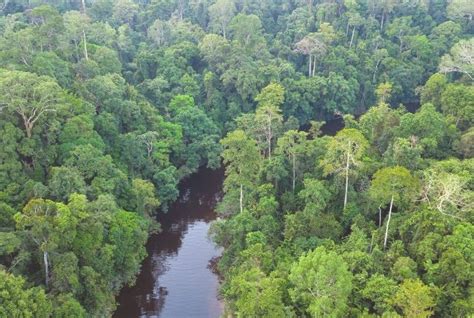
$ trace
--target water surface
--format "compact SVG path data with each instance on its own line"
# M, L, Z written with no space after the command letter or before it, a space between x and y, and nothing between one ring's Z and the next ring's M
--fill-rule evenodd
M119 306L113 317L120 318L149 317L171 318L192 317L219 317L222 311L222 304L218 297L218 278L212 271L210 267L210 261L222 253L208 237L209 223L217 217L213 209L221 196L223 176L223 170L214 171L207 169L200 169L198 173L183 181L180 186L180 197L170 208L167 214L162 214L158 217L162 230L159 234L152 235L149 239L147 245L148 256L144 261L135 286L123 288L118 298Z

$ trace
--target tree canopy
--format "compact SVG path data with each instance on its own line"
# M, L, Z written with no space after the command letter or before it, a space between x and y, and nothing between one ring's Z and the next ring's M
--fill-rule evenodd
M228 316L257 317L396 317L468 317L474 315L472 282L474 139L473 1L329 0L254 1L240 0L156 0L32 1L2 1L0 11L0 317L110 317L116 307L115 295L125 286L132 285L146 255L145 244L150 233L159 228L155 218L179 197L178 183L202 167L225 170L224 193L210 234L224 250L218 266L223 280L221 287Z

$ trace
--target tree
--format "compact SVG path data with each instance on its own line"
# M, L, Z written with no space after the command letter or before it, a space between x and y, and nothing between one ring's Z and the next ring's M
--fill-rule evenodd
M433 292L431 288L423 284L423 282L418 279L414 280L412 279L408 279L401 284L393 300L394 304L400 308L406 317L423 318L429 317L434 313L431 309L436 303L433 296Z
M142 261L146 255L145 244L148 238L149 221L134 213L123 211L119 211L113 215L109 228L108 242L114 246L113 253L113 273L115 277L112 281L112 285L121 286L126 283L134 282L135 276L141 265Z
M63 167L53 167L51 171L51 178L49 181L49 188L53 197L58 200L67 201L70 195L74 193L85 194L86 192L86 185L83 179L78 170L72 167L71 168L62 166Z
M411 175L409 171L403 167L398 166L394 167L390 167L379 169L374 175L370 187L369 193L373 201L378 204L383 205L389 202L389 208L384 239L384 249L387 245L388 235L390 221L391 219L394 202L399 202L406 201L415 196L418 185L417 179Z
M400 117L400 123L397 129L397 135L400 137L409 139L413 142L422 146L424 155L438 155L442 154L447 150L440 145L445 144L447 139L448 127L446 118L439 113L432 104L425 104L420 107L415 114L410 113L406 113Z
M347 27L352 26L352 29L350 41L349 48L351 48L353 44L354 40L355 32L358 27L364 24L364 20L360 15L358 12L348 12L348 22Z
M323 246L318 248L300 257L298 261L292 265L289 279L293 287L289 289L290 296L293 302L297 303L301 303L306 307L305 310L313 317L342 317L346 314L347 301L352 289L352 275L342 257L331 251L326 250Z
M32 138L32 131L38 121L45 116L58 110L61 97L61 90L59 86L55 81L48 77L20 71L0 71L0 112L6 112L15 113L19 115L22 121L28 138Z
M374 107L372 107L364 114L360 118L356 126L364 135L372 146L381 154L382 154L386 151L394 137L396 130L400 123L400 113L390 108L388 104L381 103Z
M461 137L459 142L456 146L457 151L466 159L474 157L474 127L468 129Z
M85 318L87 317L87 313L85 309L81 305L71 294L61 294L55 299L56 301L54 306L53 315L54 318L66 318L70 317Z
M327 52L327 46L323 39L321 34L317 33L310 33L301 40L295 44L295 51L304 55L308 55L309 58L308 63L308 76L311 77L315 76L317 62L317 58L323 57Z
M271 159L272 147L273 141L276 133L283 120L280 108L284 100L284 88L279 84L273 83L264 88L258 96L254 99L258 102L258 105L255 116L256 131L258 135L263 135L267 145L267 155L269 159Z
M240 188L239 202L240 212L242 212L244 208L244 188L251 188L258 174L261 161L256 142L248 137L242 130L236 130L236 131L229 133L221 142L224 148L222 155L224 163L226 166L226 178L224 185L227 192L236 186Z
M433 47L438 54L443 54L447 53L454 43L458 42L461 34L461 27L458 23L451 21L447 21L440 24L433 29L430 35L430 38L432 42Z
M64 31L63 21L62 17L58 11L54 8L48 5L41 5L31 10L31 17L35 22L36 27L35 28L36 37L42 51L47 49L52 50L57 47L59 35Z
M214 30L218 29L225 39L227 36L227 27L234 15L236 10L235 5L233 0L217 0L213 5L209 6L210 25Z
M138 4L137 4L130 0L117 0L114 4L112 16L112 20L118 25L127 24L132 25L136 16L138 13L139 8Z
M155 189L154 185L150 182L145 180L139 179L133 179L132 184L132 193L134 201L134 208L136 212L143 216L149 216L154 214L154 210L158 208L160 204L159 200L155 196Z
M170 104L170 109L172 113L172 121L180 125L183 130L183 147L178 151L182 160L186 162L181 168L183 175L196 171L202 164L206 163L208 167L215 168L219 166L219 157L220 149L218 141L219 139L219 130L212 120L206 114L203 109L195 105L193 97L186 95L177 95L172 100Z
M334 174L339 175L344 173L345 179L344 209L345 209L348 201L349 177L352 168L359 166L367 148L368 148L368 142L359 130L352 128L346 128L337 133L337 135L332 139L328 145L328 149L324 159L319 163L323 168L325 175Z
M457 125L461 127L471 127L474 122L474 87L470 85L454 84L448 84L443 92L442 92L440 100L441 104L441 108L444 114L451 115L454 119Z
M462 22L466 19L468 24L472 23L474 12L474 6L472 2L468 0L451 0L448 5L446 12L449 19Z
M379 85L375 91L378 101L379 104L383 104L387 103L390 98L392 90L392 84L388 82L386 82L379 84Z
M392 310L392 301L397 289L397 283L392 279L380 274L375 274L367 281L365 286L362 292L363 297L370 300L373 303L373 307L377 313L381 315L385 312L388 312Z
M424 176L422 194L422 200L444 215L462 219L473 209L472 192L468 190L467 182L469 182L467 178L461 174L450 173L441 169L435 167L424 172Z
M51 316L52 310L52 306L50 301L42 288L38 287L28 288L24 279L20 277L17 277L0 269L0 316L5 317L31 317L46 318Z
M74 11L68 11L63 15L64 23L66 31L64 35L65 37L65 42L74 44L73 50L77 61L81 60L79 51L80 51L79 45L80 45L82 40L83 57L87 61L89 58L88 53L86 32L90 25L90 20L88 16L84 12Z
M458 72L467 75L471 81L474 80L474 39L472 38L468 40L462 40L460 41L452 47L449 54L444 55L441 59L439 67L441 73L445 73Z
M403 16L394 19L392 23L391 22L386 31L389 36L397 39L399 43L399 55L403 52L405 48L407 40L416 30L411 26L413 22L412 20L412 16ZM392 0L386 0L389 1L394 1Z
M285 317L285 308L282 301L283 293L282 287L283 279L271 277L266 277L264 273L258 268L250 268L232 278L227 296L236 298L235 306L237 314L246 317L254 316L263 317Z
M61 203L57 203L51 200L37 199L33 199L25 206L22 212L15 215L18 230L24 230L35 244L41 253L43 261L44 277L46 287L50 288L50 253L59 247L57 246L71 240L75 233L74 229L76 221L67 206Z
M323 212L327 205L329 201L331 194L326 188L323 182L319 180L306 178L304 181L304 189L298 193L298 197L304 201L305 205L305 209L309 209L315 211Z
M258 16L254 15L237 14L232 20L229 25L229 29L232 34L232 39L240 43L240 45L248 50L253 51L260 48L265 47L266 42L264 37L262 35L262 24Z
M298 157L304 153L306 149L307 132L299 132L295 130L288 130L283 136L278 139L278 145L277 152L287 155L290 162L292 166L292 189L294 193L296 184L296 174L298 162Z
M377 5L381 15L380 28L380 30L383 30L384 26L384 22L388 19L390 14L394 9L398 1L394 0L383 0L381 1L375 1L375 5Z
M447 84L446 76L440 73L434 73L428 80L423 87L420 94L420 104L424 104L429 103L433 104L437 109L441 109L441 96L445 89Z
M148 38L154 42L157 47L168 44L169 39L170 41L170 36L171 30L170 25L165 21L163 21L159 19L158 19L153 22L153 23L148 29L147 34Z

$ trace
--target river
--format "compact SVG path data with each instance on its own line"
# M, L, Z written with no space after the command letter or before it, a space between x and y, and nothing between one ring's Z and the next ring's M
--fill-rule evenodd
M214 171L202 167L197 173L182 181L180 185L180 196L166 214L160 213L158 220L163 231L150 237L147 244L148 257L144 260L140 273L134 286L123 288L118 298L119 306L114 314L114 318L158 317L163 318L178 318L197 317L210 318L219 317L223 310L223 305L218 296L219 281L217 277L210 268L210 261L219 256L221 252L208 237L209 224L217 217L214 209L216 204L222 196L222 185L224 174L222 169ZM334 135L345 126L341 117L328 122L321 128L323 135Z
M219 317L223 309L223 305L219 299L218 294L219 283L218 278L211 270L210 261L220 255L221 251L217 248L208 236L209 225L216 217L214 209L222 194L223 170L213 170L202 168L197 173L182 181L180 185L180 196L166 214L161 213L158 218L162 231L150 237L147 244L148 257L144 260L140 273L134 286L123 288L118 298L119 305L113 317L120 318L151 317L169 318L192 317Z

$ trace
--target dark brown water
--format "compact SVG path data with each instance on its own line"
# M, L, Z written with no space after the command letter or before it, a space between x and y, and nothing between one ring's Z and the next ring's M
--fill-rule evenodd
M183 181L180 186L181 191L178 201L172 205L167 214L160 214L158 220L161 224L162 230L159 234L152 235L147 244L148 257L144 261L135 286L123 288L118 298L119 306L113 317L117 318L153 317L168 318L177 318L200 317L211 318L220 316L223 306L218 297L218 277L210 270L210 261L221 253L207 236L210 224L216 217L214 207L222 195L223 170L214 171L207 169L200 169L198 173ZM334 135L345 126L341 117L327 122L322 128L323 135Z
M172 205L167 214L160 215L158 220L161 224L162 231L158 234L151 236L147 244L148 256L143 263L135 286L124 288L118 298L119 305L114 317L119 318L150 317L174 318L201 317L219 317L223 307L218 297L218 278L212 271L210 267L210 261L221 253L208 236L210 222L216 218L214 208L221 196L222 192L223 170L200 169L198 173L183 181L180 186L181 191L178 201Z

